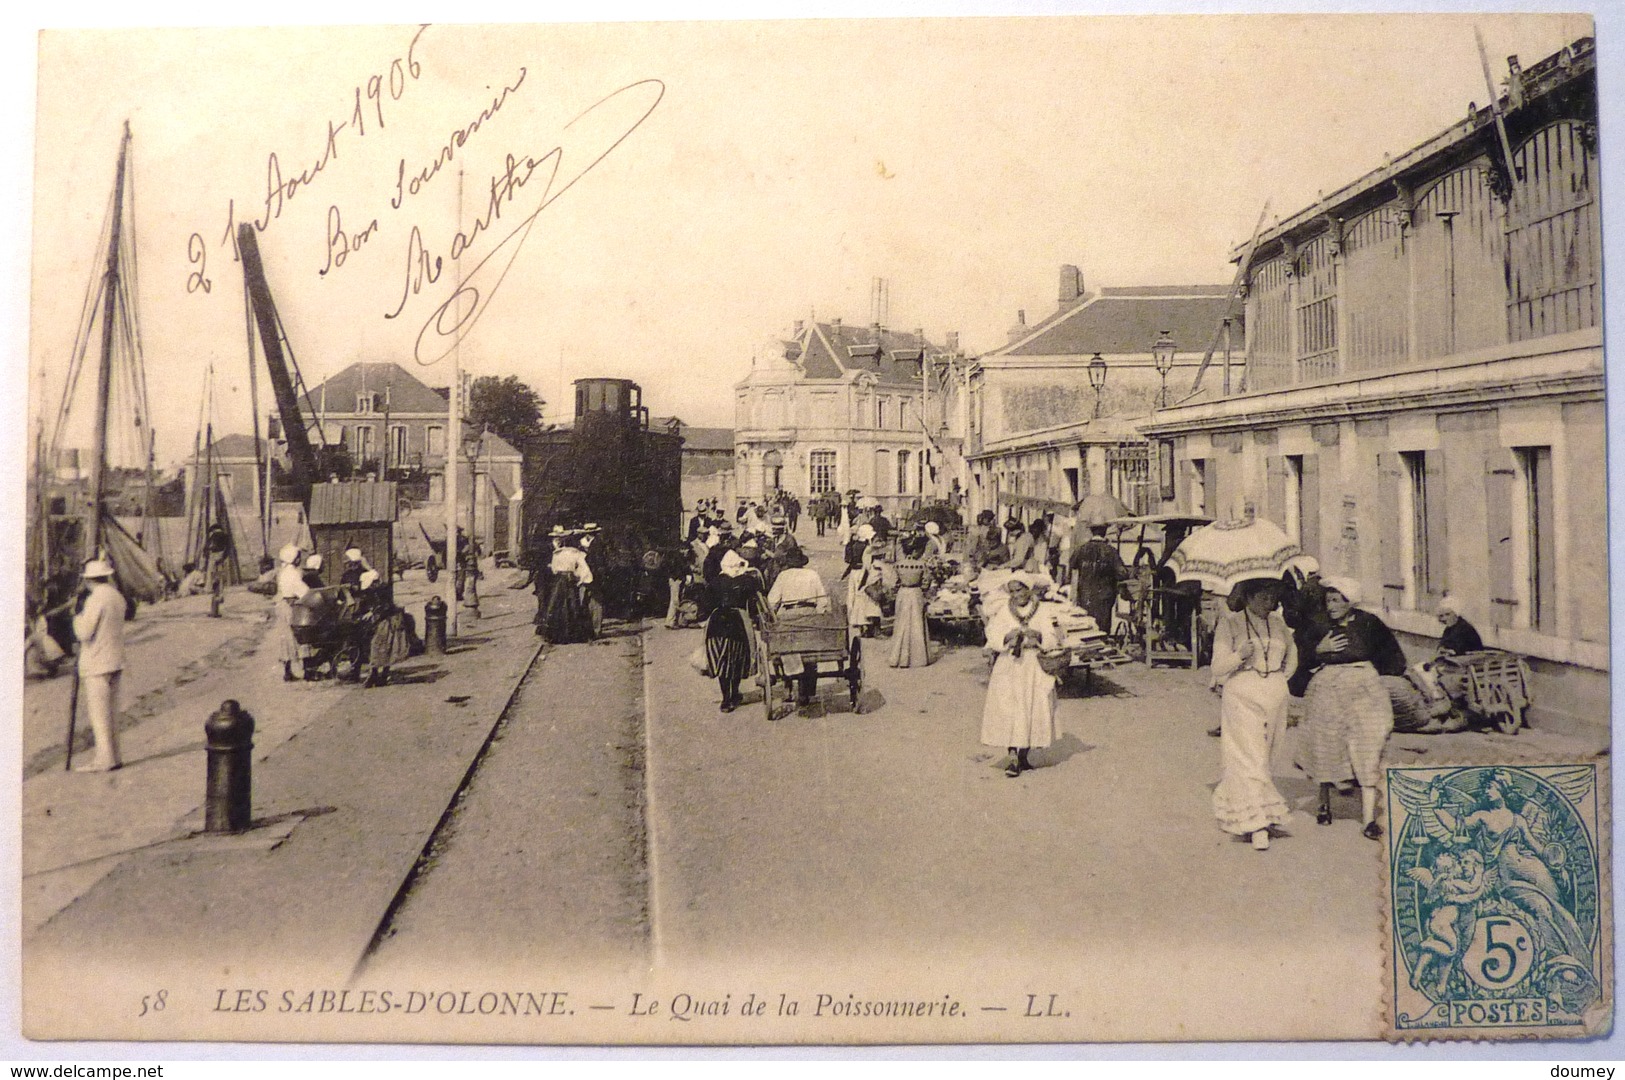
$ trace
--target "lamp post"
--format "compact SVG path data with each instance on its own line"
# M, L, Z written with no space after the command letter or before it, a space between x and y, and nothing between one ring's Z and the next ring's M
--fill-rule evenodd
M1167 330L1163 330L1151 347L1155 366L1161 381L1157 403L1159 409L1167 407L1166 381L1173 364L1176 344Z
M1101 398L1107 376L1107 363L1097 351L1087 364L1088 381L1095 395L1093 418L1099 419L1101 411Z

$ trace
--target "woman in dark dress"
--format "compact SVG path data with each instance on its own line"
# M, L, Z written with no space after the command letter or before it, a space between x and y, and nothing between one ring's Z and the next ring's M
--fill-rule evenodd
M1395 722L1391 702L1378 674L1391 666L1396 655L1403 671L1403 656L1391 630L1374 614L1355 608L1362 596L1359 582L1350 578L1324 577L1329 625L1313 644L1314 673L1309 682L1306 705L1306 771L1321 784L1317 823L1331 825L1330 795L1334 786L1359 785L1364 836L1374 840L1382 838L1382 828L1376 821L1378 788L1384 747Z
M705 632L705 648L709 668L717 677L722 697L721 712L731 712L741 704L740 683L752 672L752 649L747 619L752 617L754 607L762 593L762 579L736 551L729 550L721 558L718 576L708 584L710 615Z
M1441 598L1436 607L1437 618L1443 627L1438 646L1438 652L1443 655L1457 655L1484 650L1481 637L1476 628L1461 615L1459 604L1448 595Z
M549 561L548 594L539 629L545 640L552 645L587 642L594 636L591 618L583 599L581 587L592 583L592 575L585 556L578 546L575 534L567 533L555 537L556 547Z

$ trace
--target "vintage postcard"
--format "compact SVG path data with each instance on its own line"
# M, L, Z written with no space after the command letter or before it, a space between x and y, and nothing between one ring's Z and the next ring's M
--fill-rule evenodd
M1613 1028L1609 629L1599 39L1588 14L1456 12L47 30L38 37L26 422L20 771L21 1029L28 1040L615 1045L954 1044L1547 1038L1560 1056Z

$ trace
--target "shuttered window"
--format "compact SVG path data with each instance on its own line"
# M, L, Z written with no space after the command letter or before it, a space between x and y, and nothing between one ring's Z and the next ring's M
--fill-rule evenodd
M1516 462L1511 452L1502 448L1493 448L1486 453L1484 476L1488 555L1489 622L1498 627L1518 626L1519 592L1515 578L1515 539L1513 533L1513 506L1517 482Z

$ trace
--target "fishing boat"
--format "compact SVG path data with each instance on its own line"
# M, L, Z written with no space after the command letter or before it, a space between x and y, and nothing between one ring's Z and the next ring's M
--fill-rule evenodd
M33 612L50 611L71 597L84 561L99 555L116 566L118 586L128 598L149 601L163 597L166 583L159 562L159 533L154 524L154 443L136 305L137 289L132 185L129 167L131 132L126 121L120 143L114 185L54 419L47 434L42 408L35 434L29 496L30 521L27 537L27 595ZM126 511L132 489L144 495L134 534L118 521L113 510L116 496ZM84 438L82 408L93 407L88 448L69 446L69 439Z

